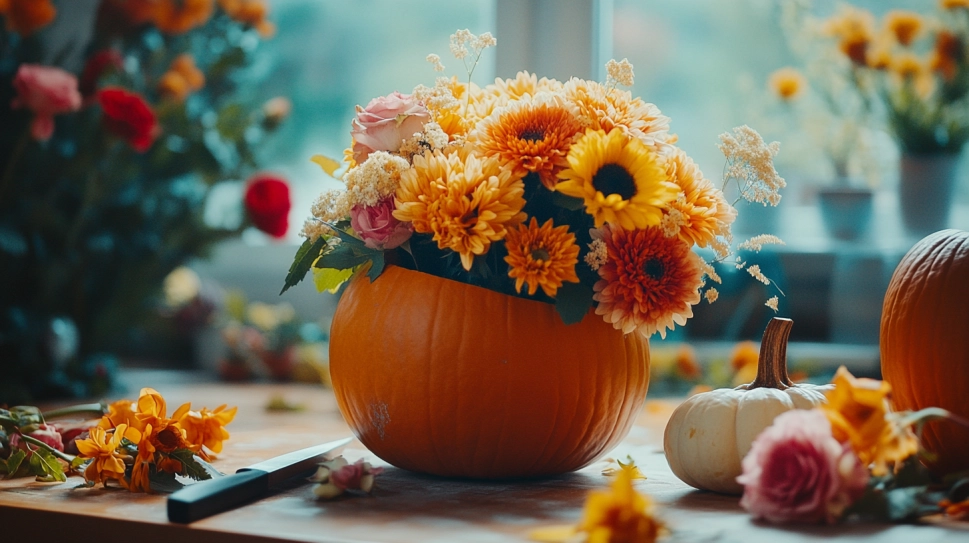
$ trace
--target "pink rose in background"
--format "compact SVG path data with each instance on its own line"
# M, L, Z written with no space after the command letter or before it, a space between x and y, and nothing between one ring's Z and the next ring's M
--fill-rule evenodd
M18 94L11 103L13 109L28 108L35 114L31 126L31 134L37 141L46 141L52 136L54 128L54 115L77 111L82 106L82 99L75 76L59 68L30 64L22 64L19 69L13 82L14 87Z
M64 446L61 434L51 425L41 424L38 429L26 435L42 442L59 451L64 451ZM15 433L10 436L10 445L11 449L20 448L28 452L26 445L22 445L23 441L19 434Z
M834 438L827 418L818 410L792 410L779 415L770 427L760 434L742 463L744 472L737 479L745 488L740 504L754 516L774 522L835 522L849 505L863 494L869 478L868 472L851 449Z
M357 107L357 118L353 120L353 127L351 133L353 140L353 159L358 164L363 163L372 151L397 152L403 140L423 130L423 126L430 118L428 110L410 95L403 95L396 91L388 96L375 98L364 108Z
M412 224L408 222L401 222L392 215L395 205L392 196L381 200L376 206L368 206L358 205L353 207L350 212L351 227L361 238L367 247L380 250L397 248L412 236Z

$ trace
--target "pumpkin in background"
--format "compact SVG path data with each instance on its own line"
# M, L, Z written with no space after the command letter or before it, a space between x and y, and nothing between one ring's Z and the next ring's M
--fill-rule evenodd
M735 480L742 472L741 462L756 437L771 424L777 415L793 409L810 409L826 401L824 392L831 389L831 385L792 384L788 376L786 362L787 342L793 323L790 319L774 318L768 325L762 340L756 379L749 384L697 394L689 398L674 411L664 432L664 448L669 466L675 475L684 482L696 488L727 494L743 494L743 487Z
M881 321L880 348L882 377L892 385L892 402L895 410L917 410L929 407L939 407L969 419L969 233L955 230L944 230L930 235L920 241L904 256L894 272L885 297ZM969 430L951 421L941 420L929 423L924 427L922 438L924 447L939 456L931 466L936 473L949 473L969 469Z
M391 265L375 282L362 273L350 282L335 311L330 338L330 367L333 386L341 412L359 440L379 458L404 469L438 475L478 478L505 478L550 475L580 469L614 447L625 437L644 404L649 378L648 342L638 334L624 335L590 311L579 324L565 325L552 305L515 297Z

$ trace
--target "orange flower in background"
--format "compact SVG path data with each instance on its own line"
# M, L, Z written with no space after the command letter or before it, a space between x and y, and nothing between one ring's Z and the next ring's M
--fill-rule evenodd
M150 22L153 18L157 4L164 0L104 0L100 6L100 10L99 17L106 16L105 23L109 24L126 23L133 26L137 26Z
M940 7L944 9L965 9L969 10L969 0L940 0Z
M633 478L629 470L620 470L608 491L596 490L590 492L585 505L582 519L577 528L578 531L588 533L586 541L590 543L608 543L621 542L652 543L664 532L664 525L655 518L653 502L648 497L636 491L632 483Z
M158 88L160 93L178 102L182 102L192 93L201 89L205 83L205 77L202 71L197 68L194 58L189 54L181 54L173 60L168 71L159 79Z
M205 408L198 412L192 411L185 412L179 420L179 424L185 431L186 440L190 443L190 448L197 452L202 452L202 446L206 447L214 453L221 453L223 440L229 439L230 434L223 428L234 419L237 411L237 406L227 410L224 404L211 411Z
M730 357L730 365L734 372L733 384L738 385L752 382L756 377L759 359L759 351L760 347L758 343L753 341L742 341L735 346Z
M691 346L684 344L679 347L676 353L675 361L677 373L683 378L689 380L698 380L702 375L702 371L697 358L695 350Z
M963 44L958 36L948 31L940 31L937 35L930 61L930 68L935 71L940 72L943 77L946 81L951 81L956 77L959 67L959 63L964 60L964 49Z
M867 65L867 50L873 39L874 17L869 11L848 6L843 6L837 14L826 22L825 29L828 34L836 38L839 42L839 49L856 65L863 66Z
M108 434L105 429L98 427L91 428L88 439L75 441L80 457L93 459L83 473L85 480L92 484L100 483L105 486L108 480L116 480L122 487L129 488L124 478L125 470L124 458L127 454L117 451L123 438L127 437L132 441L137 440L137 430L131 429L125 424L120 424L112 434Z
M690 245L677 238L667 238L661 229L656 227L629 231L607 225L604 229L604 240L607 246L607 260L598 270L601 279L594 285L594 299L599 303L595 312L624 333L637 331L647 337L657 331L664 338L667 329L672 330L675 324L683 325L692 315L692 305L699 303L702 280L701 259L691 249Z
M229 17L236 21L252 27L256 29L262 37L267 38L272 37L275 33L276 28L272 23L266 20L269 13L269 8L264 0L218 0L220 6L226 13Z
M781 99L785 101L790 101L796 98L802 94L807 85L806 79L796 68L786 67L777 70L770 75L768 82L770 89Z
M833 380L834 389L826 393L827 403L819 406L831 423L833 436L843 443L847 442L866 466L871 464L873 475L884 475L889 464L897 464L918 451L917 439L910 429L901 427L894 422L889 405L890 386L888 382L865 378L856 378L842 365L837 371Z
M904 10L892 10L885 15L884 22L886 30L894 36L898 43L904 46L908 46L912 43L922 30L924 25L922 17L917 13Z
M210 18L214 9L214 0L156 0L152 19L155 25L163 32L170 34L182 34L196 27L204 25Z
M50 0L0 0L0 13L6 20L7 28L25 37L30 35L51 23L56 16L57 11Z
M516 291L520 293L523 284L528 283L528 295L534 295L539 285L547 296L554 297L564 282L579 283L575 270L578 259L579 247L575 242L575 236L568 232L568 225L554 227L551 218L540 227L534 216L527 226L523 224L509 230L506 239L508 254L504 259L510 265L509 276L516 279Z

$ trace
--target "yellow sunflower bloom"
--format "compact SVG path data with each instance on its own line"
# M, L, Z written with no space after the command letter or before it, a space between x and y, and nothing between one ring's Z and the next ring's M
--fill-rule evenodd
M901 427L893 421L889 404L890 386L888 382L864 378L856 378L842 365L833 379L834 389L826 393L827 403L820 407L831 423L834 438L849 443L863 463L873 465L872 473L876 475L886 474L888 464L896 464L918 451L917 439L910 429Z
M474 256L486 254L492 242L505 238L508 228L524 222L524 183L507 169L501 168L497 157L479 158L467 151L444 154L440 152L414 157L414 167L404 172L396 193L397 207L393 214L398 220L412 223L416 232L432 234L440 249L449 249L459 253L463 268L470 271Z
M540 227L533 216L530 223L509 230L506 239L506 247L509 255L504 258L510 267L509 276L516 279L516 291L521 292L523 284L528 283L528 295L534 295L539 285L547 296L554 297L564 282L580 282L574 269L578 261L579 247L575 241L575 236L568 232L568 225L554 227L551 218Z
M105 429L98 427L91 428L88 439L75 441L80 457L93 459L83 473L85 480L94 484L100 483L105 486L108 480L114 480L127 489L128 485L124 478L125 470L124 458L126 455L118 450L123 438L128 436L131 441L136 441L137 430L131 429L125 424L121 424L115 428L113 433L109 434Z
M222 449L222 442L231 436L224 427L232 421L236 414L237 408L226 409L227 405L223 404L212 411L205 408L198 412L188 410L179 420L179 424L185 431L185 437L191 444L192 450L201 451L203 446L215 453L220 453Z
M690 157L680 149L676 149L666 162L666 173L670 181L679 186L679 194L665 211L662 223L666 236L678 236L688 244L706 247L712 244L717 237L730 237L730 226L737 217L737 210L728 203L723 194L705 177Z
M669 181L661 157L653 150L637 139L630 137L620 130L614 129L607 134L600 130L588 130L570 149L567 159L570 167L559 174L561 180L554 189L567 195L583 199L586 210L594 219L597 228L606 223L616 225L628 230L640 229L659 224L663 216L663 208L677 197L678 187Z

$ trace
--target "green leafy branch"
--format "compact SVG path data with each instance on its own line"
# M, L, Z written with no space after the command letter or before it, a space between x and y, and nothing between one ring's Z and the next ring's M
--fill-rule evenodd
M322 270L351 271L351 273L332 274L323 282L317 282L318 290L334 290L359 270L364 269L369 262L367 273L371 281L375 281L384 270L386 263L383 250L367 247L364 242L347 231L347 225L342 222L331 226L336 235L329 238L319 237L315 240L306 240L298 250L293 262L285 279L280 295L304 279L307 272L313 268ZM334 243L329 242L335 237L338 241Z

